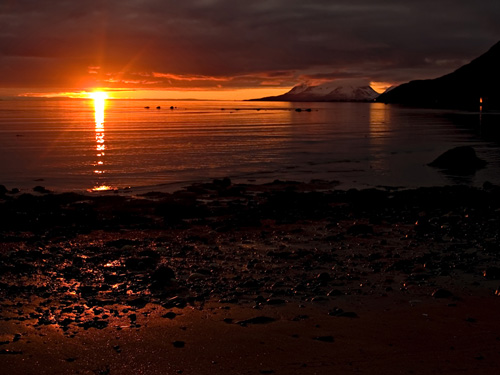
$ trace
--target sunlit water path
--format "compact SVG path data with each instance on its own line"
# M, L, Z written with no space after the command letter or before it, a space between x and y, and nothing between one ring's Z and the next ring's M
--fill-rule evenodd
M57 191L90 191L131 187L135 190L166 190L193 182L228 176L239 182L264 182L280 179L307 181L315 178L340 181L340 188L383 186L397 186L412 187L464 183L479 186L486 181L500 183L500 151L496 142L482 138L480 113L456 113L452 111L412 109L373 103L283 103L242 102L166 101L161 100L139 101L101 99L97 100L50 100L0 101L0 184L27 190L38 184ZM474 146L480 157L488 161L488 166L474 175L459 180L453 179L426 165L446 149L465 144ZM488 115L495 121L500 115ZM295 108L312 109L298 112Z

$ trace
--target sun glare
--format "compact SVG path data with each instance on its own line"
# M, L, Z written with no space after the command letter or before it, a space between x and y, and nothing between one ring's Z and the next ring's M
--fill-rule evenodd
M95 120L96 128L103 129L104 117L105 103L108 96L105 92L97 91L90 94L89 95L94 101L95 116Z
M95 100L98 101L102 101L108 98L108 96L106 92L98 91L96 91L89 94L89 96L90 98Z

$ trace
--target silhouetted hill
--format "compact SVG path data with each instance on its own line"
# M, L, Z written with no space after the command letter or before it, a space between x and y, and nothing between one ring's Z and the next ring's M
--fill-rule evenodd
M413 81L401 85L379 96L376 100L380 102L430 107L453 108L479 108L481 99L483 108L500 108L500 41L488 51L468 64L447 75L434 79Z

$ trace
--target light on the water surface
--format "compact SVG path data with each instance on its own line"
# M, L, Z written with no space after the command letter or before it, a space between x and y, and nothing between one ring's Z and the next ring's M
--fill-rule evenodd
M105 144L104 121L105 108L108 97L107 93L100 91L96 91L88 95L94 100L95 120L95 135L97 156L98 160L93 165L99 168L94 170L94 174L101 175L105 174L103 156L104 158L104 151L106 148ZM111 186L107 185L104 181L99 181L90 191L103 191L114 190Z
M95 123L96 129L101 129L103 128L104 118L105 102L108 97L107 93L100 91L96 91L89 94L89 97L93 99L94 101L95 119Z
M96 191L94 192L101 191L105 191L116 190L113 187L105 185L99 185L101 186L97 186L91 189L91 191Z

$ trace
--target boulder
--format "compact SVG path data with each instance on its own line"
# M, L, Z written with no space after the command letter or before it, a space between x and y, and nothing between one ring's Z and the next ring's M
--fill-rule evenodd
M451 174L464 175L474 174L477 170L482 168L486 165L485 161L477 157L474 149L469 146L459 146L461 147L456 147L447 151L441 155L432 162L428 164L429 166L442 169Z
M175 277L175 272L169 267L165 264L160 264L152 274L151 277L151 287L155 288L159 288L164 287L170 285Z
M35 186L33 189L33 191L37 192L41 194L48 194L51 192L44 187L42 186Z

